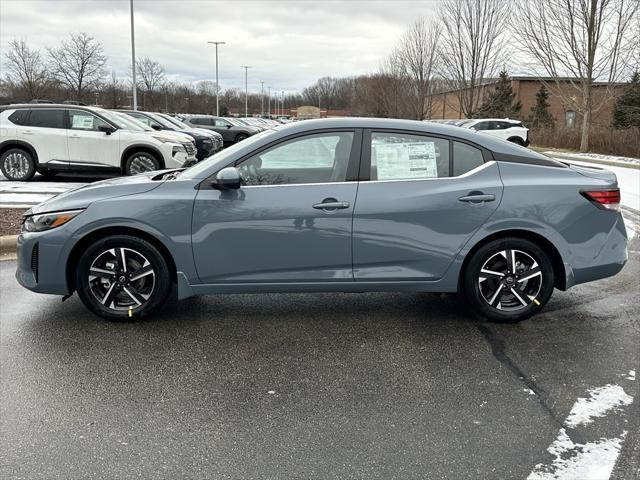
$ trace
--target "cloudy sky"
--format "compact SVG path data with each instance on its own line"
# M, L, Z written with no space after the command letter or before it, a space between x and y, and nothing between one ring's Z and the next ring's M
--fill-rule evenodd
M147 56L162 63L169 78L190 81L214 78L214 46L206 44L208 40L227 41L219 50L220 82L222 87L244 87L244 72L239 65L251 65L249 72L249 88L258 92L261 80L278 90L297 92L323 75L340 76L366 73L375 70L384 56L388 54L408 24L419 17L437 15L438 0L231 0L134 0L137 56ZM6 50L8 42L15 38L25 39L31 47L43 49L57 44L71 32L85 31L101 42L109 59L108 66L120 76L128 76L130 60L129 0L0 0L0 54Z

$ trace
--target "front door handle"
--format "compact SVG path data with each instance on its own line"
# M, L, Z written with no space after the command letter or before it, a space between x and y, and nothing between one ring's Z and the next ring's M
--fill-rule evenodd
M345 201L338 201L332 198L323 200L325 201L311 205L315 209L320 209L326 211L334 211L338 209L345 209L350 207L350 203Z
M33 131L29 130L24 130L22 133L26 135L33 135L34 133Z
M492 194L470 194L470 195L459 197L458 200L462 202L478 203L494 201L496 196Z

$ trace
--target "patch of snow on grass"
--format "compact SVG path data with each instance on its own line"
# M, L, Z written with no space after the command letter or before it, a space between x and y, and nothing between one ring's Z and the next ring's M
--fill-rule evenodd
M588 442L584 444L576 444L568 436L565 429L560 429L558 437L547 450L555 457L551 465L537 464L526 480L602 480L610 477L621 448L622 442L627 432L623 432L620 438L603 438L595 442Z
M604 417L608 412L631 404L634 398L627 394L621 386L608 384L604 386L589 390L590 398L578 398L565 421L565 425L569 427L574 428L579 425L585 425L593 422L594 417Z
M637 234L637 233L635 229L635 224L631 221L625 218L625 225L627 233L627 236L629 240L633 239Z
M542 152L547 156L562 155L569 155L576 158L581 158L587 161L590 160L616 162L640 165L640 160L639 158L610 155L599 154L593 153L589 153L569 152L552 150Z
M630 370L626 379L635 381L636 377L636 373L635 370Z

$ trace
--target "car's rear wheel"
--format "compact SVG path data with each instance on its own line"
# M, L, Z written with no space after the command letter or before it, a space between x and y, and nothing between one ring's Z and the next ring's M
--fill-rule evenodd
M506 238L490 242L480 248L474 253L465 270L463 281L463 292L471 306L493 322L517 322L528 318L540 311L550 298L554 287L554 275L552 263L547 254L533 242L517 238Z
M235 141L236 143L246 139L247 137L248 139L248 135L241 133L242 134L238 134L235 138Z
M135 175L137 174L160 169L160 163L156 157L153 154L143 151L132 153L125 162L125 175Z
M167 262L157 248L145 240L125 235L115 235L101 239L87 248L80 258L76 271L76 286L79 296L86 307L94 313L108 320L115 321L128 321L151 314L164 304L169 295L171 285L170 274Z
M19 148L12 148L3 153L0 159L0 169L2 173L8 180L19 181L28 181L33 177L36 171L36 165L33 156L26 150Z

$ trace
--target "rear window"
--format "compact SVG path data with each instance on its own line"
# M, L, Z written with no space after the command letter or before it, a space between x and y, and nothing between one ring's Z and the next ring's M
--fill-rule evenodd
M44 109L33 109L29 116L28 125L33 127L56 128L60 129L65 128L64 123L64 111L60 109L51 109L48 108Z
M10 115L9 114L8 120L12 123L16 125L26 125L28 116L28 110L17 110Z

